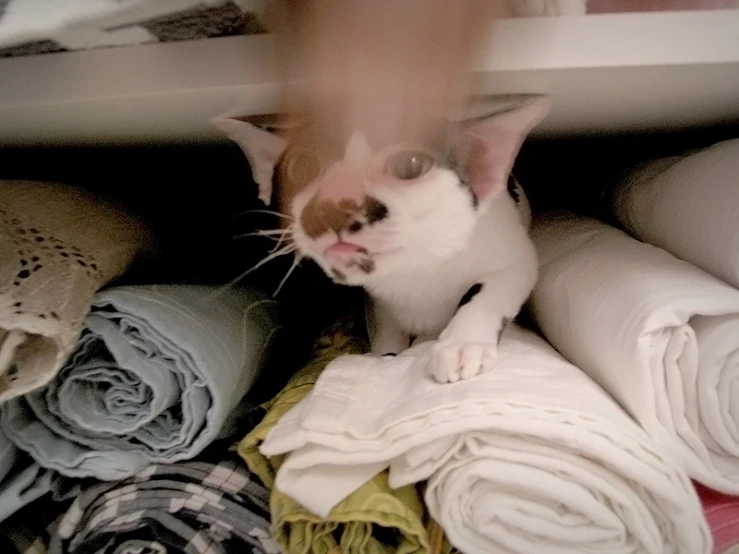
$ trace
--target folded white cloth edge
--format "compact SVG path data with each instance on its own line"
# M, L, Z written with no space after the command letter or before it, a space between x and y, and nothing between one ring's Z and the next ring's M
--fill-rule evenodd
M323 434L317 430L320 422L327 422L329 417L340 429L349 415L336 409L343 401L346 406L356 405L351 393L358 391L352 364L356 362L365 373L374 364L397 367L409 363L416 354L423 359L423 350L428 346L420 345L395 358L379 360L366 356L350 356L337 359L328 366L309 395L280 420L267 437L260 449L265 456L290 453L277 475L277 488L321 517L327 517L335 504L379 471L390 466L391 486L395 487L435 477L450 461L438 457L423 467L433 443L443 443L446 457L454 453L446 447L456 431L442 428L443 420L424 421L422 438L415 441L412 435L404 436L403 446L398 446L400 439L390 445L375 443L373 448L370 431L338 440L329 432ZM541 422L541 429L550 432L562 424L550 421L558 415L578 421L569 428L574 434L562 432L552 442L559 440L567 447L589 449L593 455L622 457L616 464L623 473L641 480L640 487L659 492L664 509L692 530L687 533L692 549L683 552L709 552L710 539L695 492L686 475L661 457L641 429L589 379L581 374L582 381L590 383L616 414L613 428L588 428L590 416L575 409L568 413L547 411ZM490 405L507 401L493 398L480 405L481 413L471 415L456 432L457 436L477 430L513 436L529 430L529 436L534 435L527 412L533 409L522 403L516 405L517 417L500 416L496 425L491 423ZM481 384L495 375L494 371L458 385L437 385L443 387L479 389ZM529 332L514 328L505 332L501 348L508 342ZM619 428L619 445L614 447L608 436ZM655 546L653 527L651 534L644 531L641 538ZM370 391L378 382L371 379L363 386ZM629 454L625 444L640 451L640 455ZM547 345L560 364L569 365ZM612 452L604 455L609 442Z

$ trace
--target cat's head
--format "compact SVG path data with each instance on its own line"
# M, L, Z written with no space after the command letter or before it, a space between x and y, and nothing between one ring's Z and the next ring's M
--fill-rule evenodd
M360 130L343 140L327 140L311 136L309 124L283 119L280 127L264 118L259 121L217 117L213 122L241 147L247 157L262 200L268 205L276 188L279 207L292 217L291 235L301 255L312 258L335 282L360 285L417 267L432 266L463 249L479 217L495 197L505 191L508 177L521 145L531 129L545 118L551 103L542 96L520 98L492 115L467 121L442 121L422 140L412 140L389 145L373 145Z

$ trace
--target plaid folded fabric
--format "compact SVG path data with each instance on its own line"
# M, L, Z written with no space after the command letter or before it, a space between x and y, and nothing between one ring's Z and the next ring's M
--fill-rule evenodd
M166 465L152 465L133 477L117 483L100 483L88 489L76 499L59 523L48 550L49 554L80 554L93 552L97 554L172 554L180 552L190 554L224 554L231 551L246 554L276 554L282 551L271 538L269 519L269 494L262 484L249 471L233 450L216 449L210 459L206 455L195 461Z

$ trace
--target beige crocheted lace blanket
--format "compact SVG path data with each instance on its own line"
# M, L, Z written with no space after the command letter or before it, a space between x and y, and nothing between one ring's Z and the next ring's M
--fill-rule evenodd
M123 273L148 240L148 230L142 222L116 205L73 186L27 181L0 181L0 404L47 384L60 368L78 339L82 322L88 311L92 297L97 290Z

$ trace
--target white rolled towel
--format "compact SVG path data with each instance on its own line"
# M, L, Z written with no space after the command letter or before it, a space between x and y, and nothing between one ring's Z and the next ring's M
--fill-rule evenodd
M739 494L739 405L736 401L739 384L739 291L716 278L658 248L639 241L602 222L570 214L550 214L537 220L531 232L541 260L540 278L531 298L532 314L550 344L599 383L624 406L660 446L673 454L690 476L712 488L735 494Z
M320 516L378 472L390 467L390 485L396 487L427 480L425 499L431 515L443 528L451 544L466 554L526 553L535 554L683 553L698 554L711 552L711 539L697 496L687 475L673 463L599 386L560 356L540 336L511 325L503 335L496 370L456 384L439 384L427 374L431 342L419 345L396 357L344 356L328 365L310 394L277 423L260 449L267 456L291 452L277 474L276 487Z
M607 198L608 208L622 226L638 239L660 247L725 281L739 288L739 138L718 143L710 147L681 156L656 160L644 164L633 171L613 188Z

